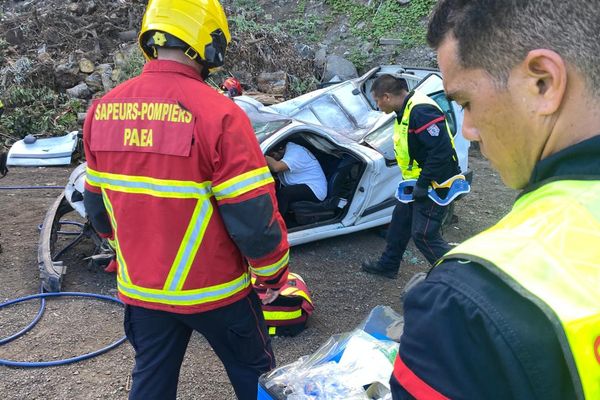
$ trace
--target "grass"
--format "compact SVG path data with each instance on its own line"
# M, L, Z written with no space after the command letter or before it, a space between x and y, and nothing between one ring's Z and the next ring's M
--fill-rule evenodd
M426 31L424 20L435 4L437 0L413 0L407 5L401 5L395 0L387 0L375 1L371 6L352 0L325 0L325 3L331 7L332 11L338 15L348 15L352 34L365 40L377 42L381 37L402 39L402 47L406 48L425 44Z

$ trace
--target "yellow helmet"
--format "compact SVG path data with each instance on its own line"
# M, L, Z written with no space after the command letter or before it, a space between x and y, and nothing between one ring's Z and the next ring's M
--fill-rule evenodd
M140 47L148 59L157 57L156 47L174 47L183 49L187 56L204 64L210 69L220 67L224 62L225 51L231 39L226 17L223 8L218 0L149 0L142 22L141 30L138 38Z

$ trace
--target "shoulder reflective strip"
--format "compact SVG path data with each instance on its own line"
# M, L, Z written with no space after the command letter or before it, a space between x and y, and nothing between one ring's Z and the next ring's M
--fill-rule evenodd
M296 319L302 317L302 309L291 311L263 311L264 318L268 321L272 321L279 320L279 321L286 320L291 320Z
M267 167L263 167L252 171L247 172L229 180L212 188L213 193L217 200L236 197L248 192L258 187L263 186L274 181L272 176Z
M113 235L114 239L111 243L114 247L117 259L118 271L118 275L126 282L130 282L130 279L128 275L127 265L126 265L118 240L118 229L116 220L114 216L113 208L107 193L103 188L102 191L102 198L108 215L110 219L113 230Z
M276 327L275 327L272 326L268 328L268 334L272 336L276 334Z
M434 389L415 374L405 365L399 354L394 363L393 375L397 380L399 384L417 400L449 400L449 399Z
M250 285L250 279L248 273L245 272L238 278L229 282L209 287L191 290L173 291L169 291L147 288L127 283L122 280L118 277L117 283L119 292L124 295L130 298L147 302L165 304L179 306L189 306L209 303L228 298L245 289Z
M287 288L280 292L280 295L284 296L288 296L292 295L303 298L307 301L312 304L312 302L308 295L303 291L298 289L292 288Z
M165 284L164 289L172 291L182 289L191 267L195 259L197 251L202 241L208 224L211 218L213 210L210 200L207 199L198 201L172 266Z
M289 249L281 259L272 264L265 266L261 267L257 267L250 265L250 267L253 273L259 276L269 276L274 275L288 264L289 260Z
M152 195L157 197L176 198L205 198L210 196L210 182L205 182L199 183L188 181L164 180L147 177L133 176L105 173L100 172L87 168L86 181L93 186L98 186L108 189L121 192L145 194Z

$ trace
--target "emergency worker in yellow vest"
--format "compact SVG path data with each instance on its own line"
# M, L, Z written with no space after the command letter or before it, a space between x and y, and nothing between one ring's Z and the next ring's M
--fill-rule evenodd
M253 400L257 397L258 377L276 365L259 298L251 286L251 272L264 290L263 303L271 303L287 280L289 253L285 224L277 210L274 183L247 115L230 99L220 94L204 82L210 71L222 65L230 36L225 13L218 0L149 0L138 41L148 61L140 75L123 83L92 104L84 125L84 142L87 164L84 204L94 228L114 245L118 267L117 284L119 297L125 304L124 329L136 353L130 400L175 400L180 369L193 331L203 335L223 364L238 399Z
M409 92L406 80L388 74L377 77L370 91L380 110L386 113L396 112L397 116L393 135L395 155L404 180L417 179L413 193L414 203L398 203L395 207L386 237L386 248L378 260L366 260L362 266L363 271L389 278L396 278L404 252L411 237L428 262L432 265L451 248L441 235L440 227L448 208L437 204L428 197L428 190L433 182L442 183L460 172L450 130L446 122L444 113L432 99L417 90Z
M509 187L522 190L508 215L494 226L451 250L429 273L426 279L409 290L404 299L405 327L391 382L394 399L534 399L553 400L576 399L600 400L600 40L599 0L538 0L468 1L440 0L430 19L428 41L437 52L446 92L464 108L463 135L476 142ZM483 203L475 211L486 208Z

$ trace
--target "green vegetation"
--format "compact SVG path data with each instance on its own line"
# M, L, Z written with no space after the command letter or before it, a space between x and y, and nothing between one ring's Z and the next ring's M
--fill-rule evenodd
M118 84L140 74L145 63L145 59L140 48L138 46L134 46L128 54L126 54L124 65L122 67L118 79Z
M357 0L325 0L324 3L328 5L334 15L343 16L348 16L351 34L362 39L376 42L382 37L400 39L404 48L420 45L425 43L425 25L424 21L437 0L413 0L407 5L401 5L395 0L385 0L373 1L371 6ZM327 28L333 21L332 15L306 15L307 9L307 0L299 0L293 12L294 16L276 24L271 24L259 21L266 12L256 0L237 0L232 3L237 14L229 18L233 27L241 32L254 33L284 32L296 37L301 37L306 43L317 43L321 41Z
M290 75L289 78L290 85L289 90L291 96L298 96L303 94L317 89L318 81L315 77L307 80L303 80L295 76Z
M54 134L61 135L69 131L77 129L77 112L85 112L85 104L80 100L68 98L66 94L57 94L48 87L32 88L21 86L13 86L6 90L3 97L6 111L0 120L0 131L8 134L16 139L21 138L29 134Z
M316 43L322 40L327 21L316 16L305 16L306 0L299 1L294 11L295 16L276 23L263 22L259 22L259 18L263 17L265 12L259 5L252 1L238 1L233 3L237 6L237 15L230 16L229 20L232 30L242 33L261 34L280 34L284 33L294 37L302 37L306 43Z
M348 15L352 34L367 40L378 41L381 37L402 39L402 47L410 47L425 44L425 26L423 21L437 0L412 0L408 5L402 6L395 0L382 0L374 3L370 6L359 3L354 0L324 0L330 6L334 13L341 15Z

